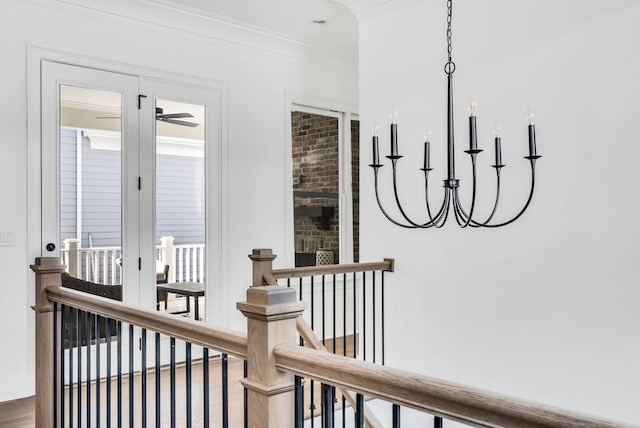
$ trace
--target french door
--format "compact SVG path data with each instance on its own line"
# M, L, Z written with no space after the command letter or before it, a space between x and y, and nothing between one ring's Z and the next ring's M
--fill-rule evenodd
M46 256L61 256L71 273L83 279L108 285L122 284L124 302L150 308L156 308L156 281L165 264L170 264L169 281L205 281L205 302L216 302L206 294L218 287L214 271L218 268L218 207L216 165L219 159L220 93L213 89L42 60L41 65L41 255ZM161 244L171 242L171 254L163 252ZM211 306L205 313L217 313Z

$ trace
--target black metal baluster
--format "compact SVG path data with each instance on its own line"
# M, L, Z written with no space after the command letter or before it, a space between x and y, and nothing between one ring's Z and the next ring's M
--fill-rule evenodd
M316 408L315 404L314 389L314 381L312 378L310 381L310 407L309 405L311 420L311 428L314 428L315 408ZM312 275L310 278L311 302L311 329L314 330L314 278Z
M77 310L76 314L77 318L77 414L76 412L77 419L77 423L78 427L82 427L82 337L83 333L82 324L83 315L84 311Z
M326 348L326 327L325 316L326 312L325 295L325 277L324 273L321 277L321 290L322 294L321 299L321 312L322 320L321 318L322 328L322 343Z
M435 416L434 419L434 428L442 428L443 426L443 420L441 417Z
M243 393L244 397L244 428L248 428L248 392L245 386ZM247 360L244 360L243 369L243 374L244 378L247 378L248 374L248 364Z
M77 308L70 308L69 333L69 385L68 389L69 393L69 423L70 428L72 428L74 419L73 417L74 413L73 399L74 387L73 375L74 361L73 355L76 342L74 342L76 331L76 326L75 326L77 318Z
M356 397L355 421L355 428L364 428L364 397L362 394L358 393Z
M323 384L321 385L322 397L322 403L323 415L322 419L323 423L323 428L333 428L334 424L333 399L333 388L329 385Z
M191 343L187 342L185 343L186 350L186 366L185 370L186 376L186 420L186 424L187 428L192 428L192 371L191 348Z
M343 356L347 356L347 329L346 325L347 319L347 283L346 272L343 275Z
M375 271L372 271L372 279L373 277L372 284L372 330L373 352L373 363L376 364L376 278Z
M61 371L60 378L60 389L59 393L60 397L60 428L64 427L65 419L65 379L66 375L65 368L65 357L64 353L65 349L65 334L64 336L65 329L66 317L65 313L67 310L67 306L61 304L61 312L60 333L61 337L60 344L60 367ZM70 350L70 337L67 338L68 343L68 347Z
M347 296L347 277L346 273L343 273L343 356L347 356L347 329L346 325L347 319L347 302L346 304ZM342 408L342 427L345 428L346 426L346 414L345 416L346 400L344 394L341 394ZM354 335L355 337L355 330Z
M161 349L160 334L155 332L155 412L156 428L160 428L161 424L161 375Z
M302 285L303 281L301 276L299 279L299 300L301 301L303 300L302 291ZM299 335L299 342L300 346L304 346L304 340L301 335L300 337Z
M112 354L111 343L112 339L111 332L111 327L112 321L109 317L106 320L106 326L105 339L107 356L106 365L106 412L107 420L106 418L107 427L111 428L111 370L112 366L111 361L111 352Z
M362 277L363 280L362 285L362 295L363 301L362 305L363 321L363 328L362 326L363 332L363 360L366 361L366 304L366 272L363 272Z
M229 420L229 405L228 382L228 354L223 353L221 357L222 377L222 406L223 404L222 413L223 418L222 425L223 428L228 428Z
M336 332L337 307L336 292L336 276L334 273L332 276L332 285L333 289L332 296L333 299L332 304L333 326L332 332L333 334L333 353L336 354L337 339ZM335 398L335 388L331 386L331 407L330 405L331 413L331 427L335 426L334 425L334 414L335 410L334 405L336 401Z
M209 381L209 348L203 348L203 409L204 427L208 428L210 424L209 417L210 419L210 404Z
M89 312L85 312L85 324L86 346L86 391L86 427L89 428L91 427L91 369L91 320L92 316Z
M171 402L170 406L171 420L171 427L174 428L176 427L176 371L175 338L171 337L170 340L170 387L171 389L170 394Z
M133 324L129 324L129 372L128 376L129 384L129 426L134 428L134 376L134 328Z
M295 409L294 413L295 419L295 428L303 428L304 422L304 391L302 383L302 377L295 376L295 393L294 391L295 399Z
M393 404L392 410L393 414L393 428L400 428L401 425L400 420L400 409L401 409L399 405L397 404Z
M54 301L53 308L53 420L56 427L57 427L57 422L58 416L57 407L58 399L57 395L58 371L57 361L58 357L57 350L58 342L57 344L58 336L58 303Z
M101 330L100 325L102 321L102 317L99 315L95 315L95 332L96 354L96 421L96 427L100 428L101 424L100 412L101 406L101 338Z
M381 315L382 321L381 330L382 352L382 365L385 365L385 291L384 270L381 273Z
M353 274L353 345L354 353L353 358L357 357L357 317L357 289L356 285L357 281L357 275L355 271Z
M147 357L147 330L143 328L141 331L141 385L142 416L142 426L145 427L147 426Z
M117 336L117 426L120 427L122 426L122 322L118 320L116 324Z
M337 339L336 334L336 276L334 273L332 277L333 295L333 348L333 352L335 355L336 351L336 343Z

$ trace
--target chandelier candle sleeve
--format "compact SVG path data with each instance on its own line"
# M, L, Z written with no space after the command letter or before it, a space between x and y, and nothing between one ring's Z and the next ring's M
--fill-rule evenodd
M535 124L530 124L528 125L529 137L529 153L532 157L537 155L536 150L535 128Z
M501 150L501 139L499 135L496 135L495 140L495 165L498 166L502 165Z
M373 165L379 165L379 150L378 137L374 131L374 134L372 138L373 152Z
M470 141L470 150L477 150L477 130L475 110L476 108L476 101L472 98L469 104L469 119Z
M471 114L469 118L470 140L470 150L477 150L477 136L476 119L475 115Z
M496 124L494 129L495 135L495 165L497 166L501 166L502 164L501 150L500 125Z
M428 130L426 134L425 132L424 145L424 165L423 169L426 170L430 169L430 144L429 139L430 133Z
M393 111L391 115L391 120L392 120L390 129L391 137L391 156L398 156L398 152L397 129L397 125L396 120L397 112Z

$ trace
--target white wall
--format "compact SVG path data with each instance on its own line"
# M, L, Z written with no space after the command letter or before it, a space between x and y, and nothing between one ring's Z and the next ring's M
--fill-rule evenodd
M382 125L381 154L388 155L388 115L393 104L399 113L401 195L409 212L424 219L421 184L422 138L425 128L432 127L432 204L439 205L446 168L446 74L446 1L413 1L401 1L395 10L360 17L360 117L363 124L361 168L361 260L396 259L396 272L389 276L389 331L407 332L389 336L387 359L399 366L446 379L633 423L640 424L640 309L640 227L637 222L640 194L636 187L640 151L638 123L640 112L640 2L625 0L598 2L544 0L526 3L503 0L454 2L455 111L457 140L457 166L466 206L469 202L469 161L462 151L468 149L467 102L474 95L478 103L479 144L486 150L479 158L480 178L480 213L487 215L494 194L492 129L496 119L502 123L504 168L501 219L517 211L526 198L529 176L525 116L527 105L536 109L538 145L537 189L531 207L518 222L498 230L459 229L453 218L440 230L403 230L389 223L378 210L374 197L371 161L370 128L376 118ZM381 169L383 199L394 214L390 185L390 165Z
M4 102L0 104L1 153L0 158L0 186L3 204L0 213L0 229L15 229L16 246L0 248L1 293L0 306L0 402L33 394L33 331L31 306L33 275L28 266L38 254L30 254L27 244L28 235L38 230L28 230L27 139L27 51L33 47L75 55L80 59L91 58L117 63L117 69L148 69L150 74L186 75L221 82L229 87L228 118L228 175L228 203L223 208L223 232L224 300L228 310L227 327L244 329L245 320L235 309L235 302L244 299L244 291L249 284L251 263L247 257L252 248L269 247L282 256L275 262L279 266L285 266L285 235L284 209L290 183L285 175L289 160L286 156L285 100L294 95L329 103L357 105L357 65L355 59L217 22L153 7L143 2L115 1L87 7L54 0L8 0L0 16L0 51L2 55L0 90ZM111 7L116 14L105 13L100 7ZM180 25L185 31L173 30Z

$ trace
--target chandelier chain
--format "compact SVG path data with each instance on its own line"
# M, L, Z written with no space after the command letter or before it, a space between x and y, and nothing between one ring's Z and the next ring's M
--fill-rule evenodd
M455 70L455 64L452 60L452 0L447 0L447 7L448 11L447 20L447 43L448 61L445 65L445 74L451 75Z

